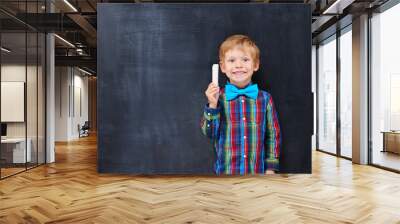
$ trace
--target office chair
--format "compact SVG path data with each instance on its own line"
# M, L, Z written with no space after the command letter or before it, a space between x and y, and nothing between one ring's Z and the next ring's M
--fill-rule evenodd
M80 127L79 123L78 126L79 134L79 138L82 137L86 137L90 134L88 132L90 128L89 121L85 121L84 125Z

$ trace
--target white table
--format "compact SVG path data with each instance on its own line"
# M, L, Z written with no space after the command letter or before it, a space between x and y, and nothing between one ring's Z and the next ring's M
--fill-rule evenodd
M25 138L7 138L5 139L1 139L1 143L2 145L13 146L13 163L20 163L31 162L31 139L27 138L27 149L25 152Z

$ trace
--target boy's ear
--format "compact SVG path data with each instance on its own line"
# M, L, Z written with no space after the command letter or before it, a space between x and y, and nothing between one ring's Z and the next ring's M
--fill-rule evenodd
M225 71L225 67L223 62L221 60L219 63L221 71L224 73L227 73Z
M258 71L259 67L259 64L261 63L257 62L254 67L254 70L255 72Z

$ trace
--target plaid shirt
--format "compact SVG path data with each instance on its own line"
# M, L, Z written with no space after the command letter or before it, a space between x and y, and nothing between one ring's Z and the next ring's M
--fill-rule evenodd
M265 170L279 171L279 159L281 139L278 118L271 95L265 91L260 90L256 100L241 95L230 101L226 100L225 89L221 88L218 106L216 109L205 107L203 117L201 120L201 127L203 134L210 138L213 142L216 154L215 170L216 174L246 174L265 173Z

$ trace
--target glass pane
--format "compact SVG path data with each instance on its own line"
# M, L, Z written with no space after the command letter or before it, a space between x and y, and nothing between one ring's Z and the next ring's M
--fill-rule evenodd
M28 168L33 167L37 165L38 156L37 151L38 150L37 143L37 134L38 130L37 119L37 96L37 77L38 69L37 65L38 61L38 48L37 50L38 42L38 37L36 32L30 32L26 34L28 39L27 64L27 97L26 101L27 105L27 141L29 145L31 153L30 154L30 160L28 163Z
M1 173L2 177L8 176L21 171L25 170L26 161L30 162L30 149L26 142L26 130L25 107L26 75L26 36L25 32L6 33L4 31L1 35L1 88L1 118L2 128L1 151Z
M399 109L400 89L400 64L398 61L398 52L400 52L400 30L397 24L400 19L400 3L392 8L380 14L375 14L371 20L372 24L372 71L371 84L372 92L371 101L372 131L372 163L398 170L400 170L400 113Z
M340 38L340 66L341 70L340 75L340 109L341 131L341 155L351 158L352 156L352 34L351 30L344 34Z
M317 67L316 54L316 46L313 45L312 48L312 83L313 101L313 106L314 104L313 111L314 111L313 116L314 114L313 121L313 126L312 145L312 149L315 150L316 148L316 134L317 130L316 128L317 124L316 120L317 122L316 116L317 118L316 112L317 110L316 105L317 107L316 98L316 77L317 73L316 69Z
M38 82L38 163L41 164L45 163L45 62L46 58L45 49L45 35L41 33L38 36L38 62L38 76L37 80Z
M334 36L332 40L326 43L319 46L318 51L318 103L318 148L327 152L336 153L336 39Z
M0 11L1 29L1 74L1 84L2 102L1 106L2 136L2 141L0 147L0 175L2 178L35 166L39 163L44 163L45 159L45 77L44 73L45 57L45 35L39 33L30 26L27 26L21 21L28 20L33 27L40 22L34 14L45 12L45 0L37 0L33 1L0 1L0 7L14 15L18 19L12 18Z

